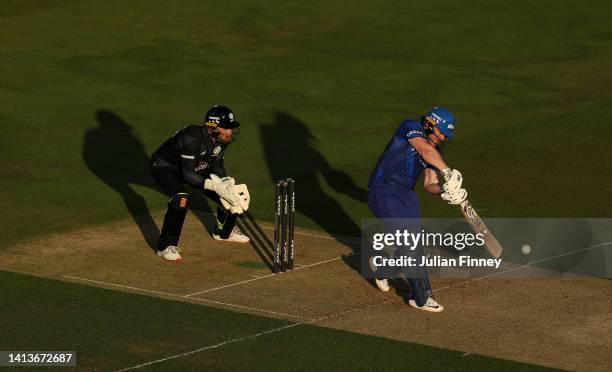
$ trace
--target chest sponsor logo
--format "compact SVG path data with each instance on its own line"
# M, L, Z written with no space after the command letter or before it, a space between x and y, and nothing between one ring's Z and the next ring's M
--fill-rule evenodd
M209 164L206 162L202 162L198 164L198 166L193 170L196 172L204 170L208 168Z
M221 147L219 146L218 146L213 149L213 153L214 155L218 155L221 151Z

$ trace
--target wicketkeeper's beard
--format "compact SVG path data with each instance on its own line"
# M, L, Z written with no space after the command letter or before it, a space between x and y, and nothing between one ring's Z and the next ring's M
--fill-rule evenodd
M209 136L215 140L220 142L226 145L235 142L238 138L240 131L239 127L233 128L231 130L231 136L228 138L222 138L222 135L218 132L216 128L208 126L207 128L208 130Z
M220 134L217 134L217 140L221 142L226 145L232 143L236 142L239 136L240 131L239 127L237 127L231 129L231 136L228 138L222 139Z
M218 141L225 145L232 143L233 141L232 137L228 138L223 138L219 136L217 136L216 139Z

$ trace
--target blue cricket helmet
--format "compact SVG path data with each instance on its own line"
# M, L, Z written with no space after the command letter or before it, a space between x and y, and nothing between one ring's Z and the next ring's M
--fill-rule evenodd
M446 137L450 138L454 138L455 117L448 109L441 107L434 107L424 116L424 120L433 126L439 129Z

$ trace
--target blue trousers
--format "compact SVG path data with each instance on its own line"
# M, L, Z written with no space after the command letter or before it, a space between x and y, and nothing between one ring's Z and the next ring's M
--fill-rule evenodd
M403 230L409 228L405 222L394 220L397 219L412 219L415 224L420 214L420 206L415 191L392 185L384 185L370 188L368 195L368 205L370 210L377 218L382 219L383 223L387 232L393 233L397 230ZM431 286L426 268L417 266L406 268L405 272L405 276L411 287L412 295L419 306L423 306L428 297L432 296ZM422 247L417 247L412 251L404 250L407 255L415 257L419 263L424 253Z
M420 215L420 207L419 202L414 191L397 186L390 185L386 186L378 186L369 190L368 197L368 205L370 210L377 218L386 219L405 219L410 218L417 219Z

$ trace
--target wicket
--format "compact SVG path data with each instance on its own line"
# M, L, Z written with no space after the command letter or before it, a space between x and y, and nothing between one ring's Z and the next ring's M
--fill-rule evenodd
M273 269L274 273L285 272L288 270L293 270L294 264L294 251L295 247L294 238L295 191L294 187L295 182L292 178L278 181L275 186L275 213L274 244L274 256Z

